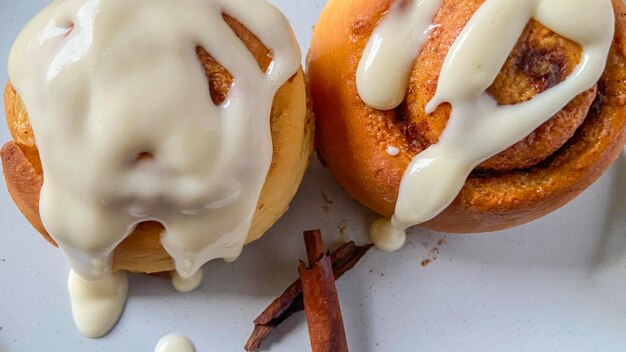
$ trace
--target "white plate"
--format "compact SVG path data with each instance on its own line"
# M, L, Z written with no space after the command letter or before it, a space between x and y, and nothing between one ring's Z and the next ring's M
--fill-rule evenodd
M617 165L597 183L573 202L548 217L517 229L487 235L461 236L442 235L416 229L404 250L393 254L373 252L341 280L338 286L351 351L413 351L428 352L451 351L625 351L626 342L626 158L623 154ZM252 328L251 320L296 277L297 259L304 257L301 230L321 227L329 243L348 238L363 241L367 225L375 216L349 198L317 163L313 162L299 193L287 215L261 240L246 248L241 259L235 263L213 262L205 266L205 282L199 291L189 294L176 294L166 279L133 275L126 310L120 322L110 335L100 340L90 340L81 336L73 326L66 287L67 266L60 252L46 243L21 216L11 201L3 184L0 189L0 352L70 351L151 351L159 338L170 332L180 332L194 339L199 351L240 351ZM0 0L0 83L6 80L6 59L12 42L19 30L46 2L42 0ZM324 4L324 0L275 0L291 20L304 50L308 45L313 25ZM309 349L304 315L300 313L281 326L263 346L274 351L304 351ZM10 140L4 123L0 123L0 142ZM421 261L435 258L429 265L423 268Z

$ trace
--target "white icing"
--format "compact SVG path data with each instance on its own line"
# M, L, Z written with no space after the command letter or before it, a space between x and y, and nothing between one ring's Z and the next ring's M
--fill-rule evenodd
M398 156L400 153L400 149L397 147L393 146L389 146L386 148L386 152L391 156Z
M390 252L396 251L402 248L406 241L406 235L404 230L395 228L391 225L391 221L386 218L380 218L372 223L370 230L370 236L373 243L379 250Z
M371 107L382 110L387 110L395 108L403 101L409 82L409 76L416 57L427 40L430 33L435 27L432 22L443 0L401 0L394 3L372 34L367 44L357 70L357 89L362 100Z
M202 281L203 276L203 272L200 268L191 278L186 278L181 276L175 271L171 273L172 284L175 289L179 292L183 293L187 293L193 291L198 288Z
M451 103L452 113L439 142L415 156L403 177L393 218L386 234L372 233L376 237L398 237L398 231L429 220L444 210L458 195L471 171L484 160L506 149L525 137L559 111L580 93L592 87L603 74L614 33L614 15L611 0L529 0L523 1L487 0L476 12L450 49L439 78L437 92L426 108L426 113L432 113L441 103ZM562 36L578 43L583 49L582 60L565 81L525 102L514 105L500 106L485 91L494 81L528 22L533 18ZM403 41L402 33L388 33L382 40ZM414 8L429 2L436 5L440 0L425 0L413 3ZM390 105L397 100L382 95ZM402 80L408 79L408 74L401 68ZM374 76L370 84L376 86L377 82ZM405 47L406 51L414 52L413 48Z
M72 312L75 323L80 332L85 336L91 338L98 338L107 334L119 320L125 304L128 288L128 281L125 272L110 273L99 280L89 281L82 278L73 271L70 271L68 282L68 288L72 305Z
M111 280L111 253L142 221L158 221L166 227L161 243L173 258L180 278L193 278L204 263L217 258L235 259L241 253L272 158L272 145L269 120L274 93L300 68L300 52L288 22L278 10L264 0L187 0L183 3L173 0L57 0L35 17L22 31L12 49L9 60L9 77L27 107L40 154L45 178L41 193L40 212L44 225L66 254L73 270L85 280L116 284L118 293L125 284L125 280ZM234 81L226 101L218 107L212 103L206 76L195 51L197 46L203 47L233 75ZM256 60L223 19L222 13L228 13L252 31L273 52L273 61L266 73L260 70ZM136 161L141 152L151 153L154 159ZM88 298L78 306L74 298L74 312L89 305ZM90 285L77 285L89 291Z
M178 334L170 334L163 337L158 343L155 349L155 352L195 352L196 350L194 345L190 339L182 335Z

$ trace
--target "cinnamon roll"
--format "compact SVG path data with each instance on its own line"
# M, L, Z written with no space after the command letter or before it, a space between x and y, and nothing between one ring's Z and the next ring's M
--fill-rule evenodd
M105 335L117 321L125 302L127 284L123 270L148 273L173 271L173 285L181 291L189 291L201 283L201 266L212 259L236 260L245 244L258 239L284 214L300 183L312 151L313 130L299 48L287 19L265 0L188 0L184 6L173 0L104 1L66 0L53 2L24 28L11 51L5 101L7 121L13 138L1 150L5 178L11 196L26 218L49 242L62 248L73 270L68 279L74 317L80 331L91 338Z
M539 218L566 204L591 184L611 165L623 148L626 138L626 41L626 9L621 0L534 1L466 0L360 0L350 1L330 0L315 28L308 59L308 75L316 120L316 145L321 159L344 189L364 205L387 218L372 225L373 240L383 249L395 250L403 244L405 228L416 225L451 233L489 232L513 227Z

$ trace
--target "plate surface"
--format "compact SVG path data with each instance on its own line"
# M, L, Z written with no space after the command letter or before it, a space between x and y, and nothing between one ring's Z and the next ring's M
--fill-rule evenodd
M485 235L457 236L439 234L419 229L413 230L406 247L398 253L372 252L352 271L339 281L338 286L351 351L413 351L428 352L451 351L624 351L626 344L626 169L626 157L623 153L616 165L598 182L569 205L540 220L516 229ZM333 181L328 173L314 160L302 186L287 215L261 240L245 248L242 258L235 263L211 262L205 268L205 282L199 290L190 294L176 294L166 279L135 275L131 277L129 300L123 317L111 334L100 340L89 340L81 336L73 325L66 288L67 266L60 252L41 239L17 211L4 186L0 185L0 352L73 351L152 351L159 338L170 332L180 332L192 338L199 351L240 351L252 328L251 320L297 276L297 259L305 257L301 236L301 230L321 227L328 243L338 243L348 238L363 242L368 224L375 216L349 198ZM43 0L1 0L0 5L0 82L6 82L6 61L9 49L20 28L48 2ZM324 0L273 0L289 17L305 53L316 18L325 4ZM289 320L264 344L266 351L304 351L309 349L304 315L300 313ZM9 141L9 135L4 123L0 123L0 142Z

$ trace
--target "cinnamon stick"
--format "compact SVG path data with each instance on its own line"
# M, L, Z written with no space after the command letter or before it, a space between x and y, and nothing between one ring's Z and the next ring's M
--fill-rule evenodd
M304 309L301 281L299 279L294 282L277 298L254 320L255 327L250 337L245 346L245 351L253 351L259 348L264 339L268 337L273 330L281 323L295 313ZM352 241L341 246L331 254L334 279L337 280L356 265L360 260L373 246L371 244L364 246L358 246Z
M325 249L323 242L322 236L320 230L313 230L309 231L304 231L304 238L308 261L310 265L318 261L324 253Z
M302 292L301 281L298 279L291 284L286 290L265 309L253 322L257 325L265 325L269 324L273 321L283 321L289 316L284 316L285 312L289 311L292 306L297 305L303 308L302 299ZM333 272L336 280L340 278L344 274L355 266L360 260L373 246L371 244L364 246L358 246L352 241L343 245L331 254L331 259L333 263ZM292 311L290 315L302 309Z
M304 304L312 350L312 352L348 352L348 348L338 295L336 288L330 255L323 253L324 249L319 231L305 232L305 241L309 258L308 267L304 262L300 262L299 270L303 291Z

